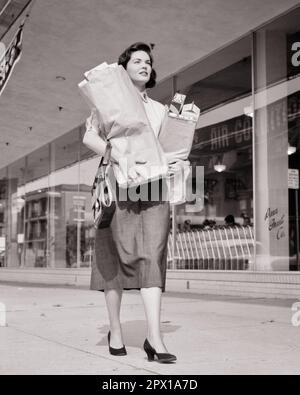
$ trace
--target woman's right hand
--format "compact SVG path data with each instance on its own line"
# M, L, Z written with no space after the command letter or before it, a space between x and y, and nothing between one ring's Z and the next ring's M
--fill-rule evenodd
M137 182L142 181L144 180L144 176L141 172L141 165L146 165L147 161L143 160L136 160L132 158L128 157L127 160L121 161L120 162L122 169L122 171L124 175L126 174L130 182Z
M86 123L86 130L85 134L83 138L83 144L96 153L101 156L105 156L104 155L106 148L107 143L104 140L100 135L99 124L97 116L96 109L93 109L91 113L90 117L87 118Z

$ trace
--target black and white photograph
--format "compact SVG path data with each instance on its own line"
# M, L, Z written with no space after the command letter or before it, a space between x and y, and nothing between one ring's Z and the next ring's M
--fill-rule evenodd
M299 182L300 160L300 1L293 0L0 0L0 376L94 376L89 392L122 391L201 391L200 376L235 376L300 375L300 205ZM68 379L69 389L76 389L76 383Z

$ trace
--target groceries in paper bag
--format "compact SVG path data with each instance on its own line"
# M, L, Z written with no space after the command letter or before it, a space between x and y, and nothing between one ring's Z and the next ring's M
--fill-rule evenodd
M159 141L167 157L169 162L174 162L178 160L184 160L188 159L192 146L196 127L200 114L200 109L193 103L184 105L186 96L178 93L176 93L168 110L164 119L159 136Z
M79 84L80 91L86 100L91 109L96 108L101 132L105 133L105 138L110 141L114 151L114 155L117 159L119 163L112 163L115 176L118 183L121 187L131 187L139 185L166 175L168 170L168 164L161 147L151 127L144 108L141 98L126 71L121 65L103 63L92 70L85 73L85 80Z
M189 163L187 160L191 150L196 127L200 114L200 109L193 103L184 105L186 96L178 93L176 93L169 107L163 122L159 136L159 140L172 170L166 178L169 192L169 200L171 204L176 205L186 202L188 178L191 176Z

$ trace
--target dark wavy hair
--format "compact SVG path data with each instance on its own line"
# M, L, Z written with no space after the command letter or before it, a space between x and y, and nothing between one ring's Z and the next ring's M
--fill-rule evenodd
M142 42L138 42L133 44L124 51L120 56L118 60L118 64L123 66L126 71L127 65L128 63L131 58L132 53L138 51L142 51L146 52L149 56L150 58L152 71L151 72L150 78L146 85L146 88L153 88L156 84L156 79L157 75L155 70L153 68L153 57L152 53L151 48L149 45Z

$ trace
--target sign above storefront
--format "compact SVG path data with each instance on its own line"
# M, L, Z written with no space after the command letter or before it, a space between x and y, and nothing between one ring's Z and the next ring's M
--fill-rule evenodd
M300 32L298 32L290 36L288 36L288 77L292 77L300 73Z
M213 125L196 130L193 145L193 150L205 151L210 153L217 152L224 152L242 147L247 147L252 145L252 119L244 115Z
M216 124L201 128L196 130L193 143L192 154L196 157L205 154L222 153L234 150L252 147L252 126L253 120L251 116L242 115ZM270 131L274 134L276 131L281 135L281 131L288 127L293 141L293 145L298 144L298 129L294 127L293 122L299 119L300 107L300 93L297 92L268 105L268 115Z
M20 59L22 52L22 46L23 30L25 19L20 26L12 41L9 45L4 52L2 47L2 54L0 54L0 96L6 86L15 66Z
M299 189L299 170L297 169L289 169L288 172L288 188L291 189Z

